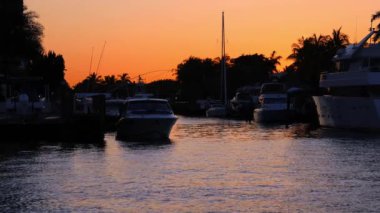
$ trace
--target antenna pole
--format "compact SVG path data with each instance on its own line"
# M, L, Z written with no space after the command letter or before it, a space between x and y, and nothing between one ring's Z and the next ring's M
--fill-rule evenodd
M357 44L357 31L358 23L358 19L356 15L356 20L355 33L355 44Z

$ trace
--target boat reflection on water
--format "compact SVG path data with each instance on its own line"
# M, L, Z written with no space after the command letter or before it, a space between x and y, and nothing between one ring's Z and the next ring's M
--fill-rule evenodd
M136 140L129 140L117 139L117 141L119 141L121 145L121 147L130 149L131 150L154 150L165 149L170 147L175 144L173 143L175 142L170 139L166 139L156 140L148 139L142 140L144 139Z

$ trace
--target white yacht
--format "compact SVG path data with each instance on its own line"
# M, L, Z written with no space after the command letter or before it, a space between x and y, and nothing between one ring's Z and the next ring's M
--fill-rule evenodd
M174 114L167 100L165 99L160 99L145 97L139 98L132 98L127 100L125 105L124 114L118 122L116 126L117 126L117 138L122 139L168 139L172 128L176 122L177 118Z
M344 128L373 129L380 129L380 44L371 44L371 39L375 34L380 32L372 30L360 43L353 45L348 45L345 49L339 50L333 59L336 64L336 70L321 74L320 79L320 87L327 90L325 95L313 97L316 105L320 124L322 126Z
M285 85L281 83L264 83L261 88L259 99L259 106L254 111L254 120L259 123L274 122L281 122L286 121L291 117L288 110L287 99L287 95Z

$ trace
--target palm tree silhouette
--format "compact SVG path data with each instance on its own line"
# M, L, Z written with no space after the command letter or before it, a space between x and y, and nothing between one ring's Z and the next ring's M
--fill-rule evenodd
M102 82L102 77L96 73L94 72L90 74L89 75L86 79L87 84L88 88L87 88L89 92L93 92L94 90L98 88L98 87Z
M113 75L107 75L107 77L106 75L102 81L103 84L107 86L111 86L115 85L117 81L115 76Z
M374 37L374 41L375 43L378 39L379 41L380 35L380 23L379 23L376 28L377 28L377 32ZM371 22L376 21L374 20L380 19L380 11L377 11L376 13L372 15L372 17Z
M305 38L303 37L298 40L298 42L292 45L292 49L293 53L288 56L288 58L294 61L292 65L299 74L301 80L311 85L316 88L318 87L320 73L326 71L334 69L334 64L331 60L336 53L338 49L342 48L349 44L348 36L341 32L341 28L337 29L338 30L333 30L332 35L318 35L314 34L310 37Z
M131 83L130 77L128 73L123 73L117 76L119 77L118 82L123 84L126 83Z
M337 30L334 29L332 33L332 37L331 39L333 46L337 49L343 48L349 44L349 40L347 35L343 33L341 33L341 27Z
M281 65L280 61L282 58L282 56L276 56L276 51L273 51L270 56L269 60L274 67L274 71L273 69L274 72L278 72L277 67L277 65Z

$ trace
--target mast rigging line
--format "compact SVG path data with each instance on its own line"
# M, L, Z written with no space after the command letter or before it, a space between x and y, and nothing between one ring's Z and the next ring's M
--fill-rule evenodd
M98 72L100 65L103 55L106 44L106 41L105 41L102 49L100 57L98 63L97 68L95 74L98 74Z
M91 56L90 63L89 76L91 74L92 66L93 59L94 47L92 47L92 51Z
M169 72L174 71L172 69L170 70L157 70L146 72L142 74L140 74L134 77L130 78L131 79L136 79L140 77L141 76L142 76L153 73L160 72Z

